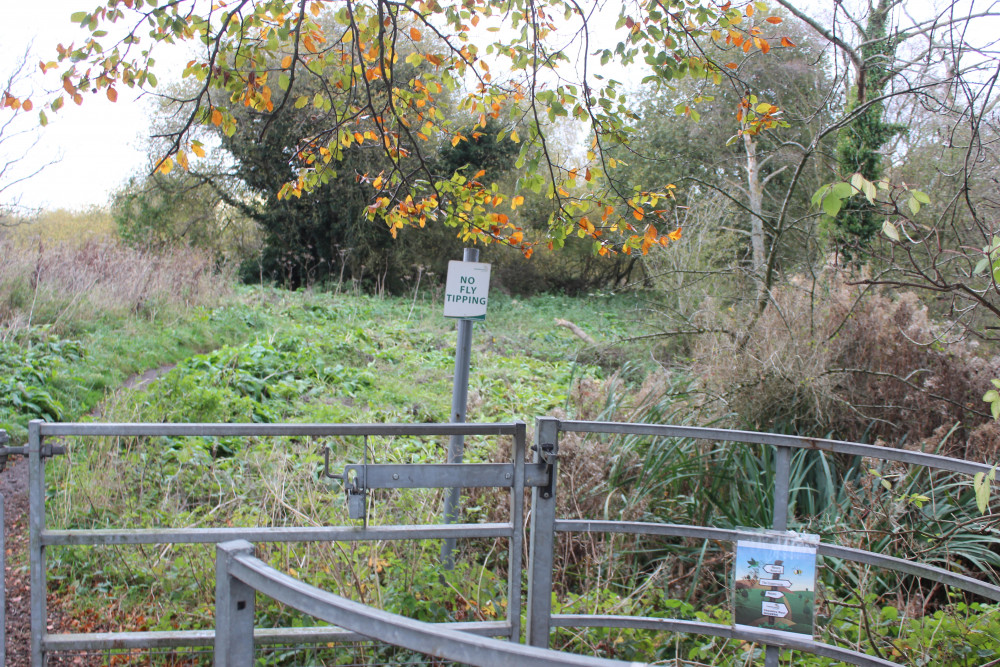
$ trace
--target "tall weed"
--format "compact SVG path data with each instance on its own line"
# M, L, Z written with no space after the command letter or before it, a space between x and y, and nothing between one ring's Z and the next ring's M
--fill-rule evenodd
M161 253L144 252L126 247L114 241L95 241L50 243L41 240L27 247L10 239L0 239L0 255L5 259L0 265L0 339L11 339L17 332L39 325L49 325L54 333L73 332L103 318L155 317L157 312L166 308L217 304L232 291L231 275L227 268L215 265L208 254L187 248L179 248Z

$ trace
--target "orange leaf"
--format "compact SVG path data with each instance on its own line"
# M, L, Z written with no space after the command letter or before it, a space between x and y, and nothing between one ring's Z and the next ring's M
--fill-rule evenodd
M21 107L23 111L29 112L33 109L33 104L30 99L25 99L22 103Z
M668 237L673 241L677 241L681 239L682 233L682 228L678 227L673 231L668 234Z
M781 40L781 45L784 47L794 47L795 45L790 39L786 37L782 37Z
M113 103L117 101L118 96L117 92L113 87L109 87L106 92L107 98Z
M63 87L71 96L77 91L68 77L63 79Z
M775 16L771 16L764 20L767 22L775 25L780 24L783 20L782 18Z
M219 126L222 122L223 118L221 111L217 108L213 108L211 115L211 121L215 126Z
M770 45L766 39L761 38L759 47L762 52L766 54L770 51Z
M644 216L644 212L640 209L633 209L632 212L633 217L639 221L643 220Z
M748 4L745 11L747 16L753 16L754 12L754 8L753 4Z
M416 27L411 27L409 33L411 38L415 41L420 41L422 37L421 33Z
M282 59L281 66L283 69L287 69L291 67L292 63L292 55L287 55Z
M729 62L731 63L726 63L726 67L732 69L737 69L738 65L733 62Z

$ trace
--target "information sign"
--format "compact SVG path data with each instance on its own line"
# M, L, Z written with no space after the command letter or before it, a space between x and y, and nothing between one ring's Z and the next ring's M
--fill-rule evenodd
M444 308L444 317L463 319L485 320L487 306L491 265L487 263L456 261L450 261L447 275Z
M814 616L817 536L775 531L762 531L742 534L736 543L733 598L734 604L733 622L736 627L812 636Z

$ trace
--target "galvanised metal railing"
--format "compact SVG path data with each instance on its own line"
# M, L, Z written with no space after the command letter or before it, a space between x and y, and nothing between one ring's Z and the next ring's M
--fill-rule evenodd
M526 641L533 646L548 647L550 630L556 627L610 627L644 629L701 634L750 641L766 645L766 667L778 667L779 648L798 650L866 667L896 664L848 649L784 634L776 636L766 630L750 631L722 625L680 619L646 618L599 615L564 615L551 613L554 534L559 533L622 533L730 541L737 541L740 531L700 526L635 522L560 519L556 517L556 470L552 488L538 487L532 489L531 534L529 562ZM776 447L772 530L787 530L788 521L791 454L794 449L808 449L866 457L973 475L979 472L989 472L991 466L937 455L850 442L714 428L607 422L577 421L541 418L536 423L535 462L557 466L559 433L575 433L647 436L657 438L688 438L731 443L770 445ZM1000 586L985 582L938 567L863 550L821 542L816 550L819 555L862 563L935 581L1000 602Z
M246 424L53 423L31 421L27 448L23 448L29 459L29 557L30 565L31 665L43 665L46 652L123 649L153 649L213 646L215 630L78 633L49 633L47 628L46 587L46 549L74 545L115 545L220 543L239 539L266 542L357 541L492 538L509 539L508 609L506 621L457 623L464 633L506 638L518 643L520 630L524 494L526 483L539 483L537 467L525 466L525 424L521 422L486 424ZM45 459L65 451L61 446L51 444L51 440L69 436L90 437L241 437L452 436L510 436L513 441L510 464L418 465L372 465L365 467L368 488L437 488L491 486L510 489L509 522L493 523L356 526L271 527L132 528L52 530L45 525ZM356 641L364 637L341 629L319 626L308 628L275 628L255 630L253 639L258 644L296 644Z
M633 667L635 663L572 654L474 635L441 625L426 623L364 605L306 584L275 569L255 557L253 544L242 540L218 544L216 560L216 605L215 666L220 667L244 667L254 663L254 611L257 592L319 619L366 637L441 660L485 667Z
M705 526L568 519L555 517L560 432L690 438L776 447L773 530L787 529L791 454L794 449L810 449L890 461L967 474L989 471L990 466L941 456L855 443L733 430L679 426L573 421L543 418L537 421L534 463L525 465L525 425L520 422L507 424L347 425L323 424L52 424L33 421L29 428L29 466L32 664L42 665L45 651L215 646L222 654L246 656L255 644L317 643L372 638L443 659L483 665L543 664L606 665L608 660L547 652L551 629L558 627L616 627L702 634L765 644L767 666L778 665L778 648L798 650L862 666L895 664L848 649L793 636L680 619L550 613L555 535L559 533L622 533L735 541L741 532ZM514 453L510 464L436 465L392 465L352 466L368 488L434 488L491 486L511 489L510 523L354 527L129 529L85 530L48 530L45 526L44 459L63 451L44 439L66 436L431 436L435 435L512 435ZM253 557L248 542L398 540L446 538L504 537L510 540L507 621L428 625L373 609L315 589L271 569ZM213 542L225 557L217 560L217 625L215 630L163 632L47 634L45 551L50 546ZM931 565L821 542L817 554L862 563L939 582L1000 602L1000 587ZM253 613L244 613L254 589L339 627L253 629ZM525 489L532 488L528 575L526 647L518 644L521 612L522 533ZM509 641L494 643L489 637L503 636Z

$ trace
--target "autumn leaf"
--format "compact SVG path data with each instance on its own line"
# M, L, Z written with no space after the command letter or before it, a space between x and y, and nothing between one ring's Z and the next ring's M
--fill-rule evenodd
M783 20L782 18L775 16L771 16L764 20L767 22L775 25L780 24Z
M282 59L281 66L284 69L289 69L292 64L292 55L287 55Z
M118 94L116 90L112 87L108 87L106 94L108 100L112 102L112 103L116 102L118 98Z
M511 209L514 210L519 206L524 204L524 197L519 195L514 197L511 204Z
M29 99L27 99L22 102L21 106L22 110L26 112L30 112L33 108L33 102Z
M198 142L192 142L191 147L192 152L194 152L197 157L202 158L206 157L206 152L204 149L202 144Z
M781 40L781 45L784 47L794 47L795 45L790 39L786 37L782 37Z
M211 114L211 121L213 125L218 126L222 123L223 117L221 111L217 108L213 108Z
M165 175L169 174L172 170L174 165L172 157L166 157L160 164L157 170L161 174Z
M411 27L409 31L410 36L412 40L416 41L420 41L422 37L421 33L416 27Z
M678 227L673 231L668 234L669 239L673 241L677 241L681 239L682 235L682 228Z

